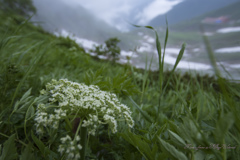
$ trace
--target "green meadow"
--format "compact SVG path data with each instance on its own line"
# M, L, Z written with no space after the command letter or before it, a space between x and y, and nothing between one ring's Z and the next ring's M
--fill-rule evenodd
M0 160L27 160L31 159L42 160L56 160L75 159L90 160L94 159L105 160L221 160L240 160L240 88L239 81L230 81L222 77L216 64L208 39L204 36L209 58L215 70L215 76L193 74L187 72L183 74L175 70L184 53L185 45L181 34L175 34L175 39L183 46L179 49L179 53L175 65L169 70L165 72L164 53L160 50L166 48L169 30L164 31L166 38L160 42L156 31L150 25L144 28L151 31L155 34L158 53L158 71L151 71L151 62L147 63L145 69L137 69L129 64L121 65L107 60L103 60L91 56L82 48L69 38L57 37L30 23L28 19L14 13L8 13L0 11L0 127ZM187 39L192 39L194 35L189 34Z

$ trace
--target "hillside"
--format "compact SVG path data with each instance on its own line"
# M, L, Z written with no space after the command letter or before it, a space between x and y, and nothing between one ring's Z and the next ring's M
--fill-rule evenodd
M177 35L181 35L182 38L186 37L186 40L193 44L198 44L202 43L202 32L200 27L203 27L205 33L209 35L209 39L211 43L213 49L228 47L239 46L240 42L238 37L240 36L240 32L235 31L237 32L222 33L218 32L220 29L232 27L236 27L240 26L240 12L239 8L240 6L240 2L237 2L222 8L206 13L202 15L186 21L173 25L170 26L170 28L173 32L173 36L177 38ZM220 23L215 21L214 19L216 19L220 17L227 17L227 21L225 22ZM203 21L207 19L213 19L213 21L207 23ZM176 43L178 39L174 40L174 38L173 39ZM195 39L193 36L190 35L195 35Z
M171 26L171 27L173 30L186 31L199 31L199 26L202 25L208 30L215 30L224 27L239 25L240 23L240 12L239 8L240 6L240 2L237 2L232 4L216 10L208 12L192 19L181 22L177 24ZM225 23L211 23L213 24L202 23L203 20L208 17L216 18L222 16L227 16L229 20Z
M50 0L52 1L44 0L34 0L33 3L37 10L36 15L32 19L33 22L38 24L42 26L45 30L52 33L58 31L56 32L61 32L61 29L67 30L69 32L74 34L79 37L97 41L102 42L107 39L116 35L119 31L113 27L110 26L104 22L98 19L87 10L79 5L70 5L60 0Z
M169 11L166 15L160 15L153 19L149 24L149 25L156 26L161 26L165 25L166 17L167 15L168 22L170 25L173 24L180 23L178 22L189 20L193 18L201 15L207 12L218 9L231 4L238 1L239 0L186 0L173 7L173 9Z

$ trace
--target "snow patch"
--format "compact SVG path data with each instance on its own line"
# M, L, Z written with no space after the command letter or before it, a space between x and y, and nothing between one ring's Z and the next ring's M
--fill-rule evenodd
M214 51L217 53L229 53L240 52L240 46L238 46L236 47L221 48Z
M201 50L199 48L195 48L194 47L193 52L199 52Z
M128 52L123 50L121 52L121 56L125 56L124 57L128 56L134 58L138 57L139 56L133 53L135 52L129 51Z
M80 46L81 44L84 48L91 49L95 46L98 46L99 44L93 41L86 39L75 37L72 38L76 41L76 44L77 42Z
M240 26L238 27L230 27L219 29L216 31L219 33L225 33L236 32L240 32Z
M74 36L75 35L69 32L64 29L63 29L59 32L55 32L53 33L57 36L68 37L73 40L77 43L83 47L87 49L91 49L95 46L93 45L99 45L98 43L87 39L81 38Z
M240 69L240 64L234 64L232 65L228 65L232 68Z
M138 48L138 52L152 52L153 50L152 45L148 44L150 43L143 42L142 44L143 45Z

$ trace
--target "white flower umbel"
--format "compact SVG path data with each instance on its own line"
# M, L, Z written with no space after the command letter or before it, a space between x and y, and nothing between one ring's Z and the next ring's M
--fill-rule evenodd
M93 85L87 86L87 85L69 81L66 79L60 79L59 81L53 80L46 85L46 90L42 90L41 94L49 96L49 104L40 104L37 109L37 114L35 119L37 124L37 130L40 134L43 131L42 128L48 125L52 125L55 127L57 127L61 118L68 116L73 116L80 118L82 121L82 127L87 127L89 134L94 135L99 124L108 124L112 132L115 133L117 132L117 122L120 121L125 120L129 127L134 127L134 122L131 116L131 112L129 108L125 105L120 103L116 95L112 93L100 90L97 86ZM57 105L58 108L54 110L54 113L47 113L45 107L51 105ZM54 121L57 121L55 125Z
M58 152L62 153L61 154L61 155L65 154L67 160L78 160L80 159L80 155L79 152L82 148L83 147L79 144L78 144L80 140L80 138L78 135L75 140L72 140L70 136L68 135L65 137L63 137L59 140L61 141L61 145L59 145Z

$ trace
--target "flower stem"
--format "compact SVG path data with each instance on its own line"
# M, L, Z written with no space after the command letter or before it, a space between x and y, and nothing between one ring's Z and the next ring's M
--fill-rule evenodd
M74 140L75 140L80 130L80 144L82 145L82 149L80 150L81 160L85 160L85 157L87 145L87 129L86 127L82 127L83 118L82 118L78 126L77 130L75 134Z
M80 122L79 122L77 130L76 129L74 140L76 140L76 138L79 133L83 120L82 118Z
M86 141L87 143L87 128L85 127L81 127L80 136L81 137L80 142L82 146L82 150L80 151L81 159L81 160L85 160L85 157L87 145Z

